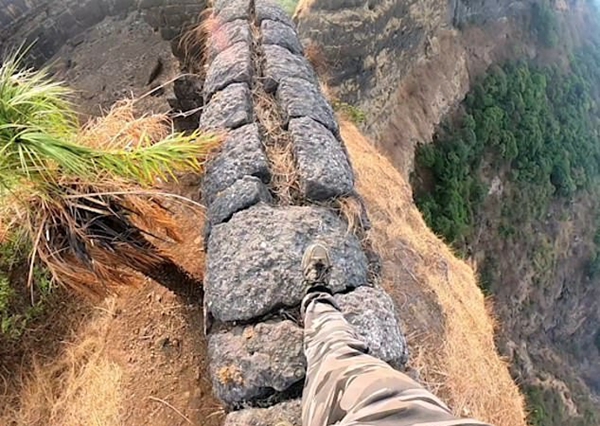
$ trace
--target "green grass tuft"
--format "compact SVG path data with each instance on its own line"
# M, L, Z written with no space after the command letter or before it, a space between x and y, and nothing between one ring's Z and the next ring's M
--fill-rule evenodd
M298 0L277 0L277 2L282 9L291 16L293 15L297 6L298 2Z
M344 115L352 122L357 125L362 124L366 121L366 114L360 108L338 100L335 100L332 105L335 111Z

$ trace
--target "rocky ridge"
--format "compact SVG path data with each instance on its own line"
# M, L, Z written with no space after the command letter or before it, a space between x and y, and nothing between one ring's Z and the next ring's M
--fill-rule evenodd
M205 312L207 316L211 379L216 394L231 412L225 421L226 425L268 425L284 420L299 425L301 390L306 371L298 309L302 297L300 261L303 251L312 240L321 240L330 246L334 265L332 284L337 300L348 320L355 325L376 356L396 367L403 366L407 357L406 343L400 331L391 299L378 285L376 258L362 237L369 223L364 214L358 219L359 227L352 232L343 215L343 201L363 205L354 188L354 177L332 108L321 93L314 71L302 54L302 48L291 20L279 7L265 0L215 0L210 18L217 26L209 41L209 60L203 92L206 102L200 121L200 129L229 131L221 151L207 166L202 195L208 204L207 253L207 271L205 279ZM281 162L291 158L294 181L286 181L282 175Z

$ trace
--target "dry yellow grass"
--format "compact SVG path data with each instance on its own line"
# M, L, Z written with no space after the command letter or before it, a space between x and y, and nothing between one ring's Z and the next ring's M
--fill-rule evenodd
M294 19L300 18L309 12L315 0L299 0L294 13Z
M93 314L93 318L88 318L71 340L65 343L65 348L60 357L49 362L41 359L34 360L31 370L22 380L18 406L6 405L0 412L0 425L29 426L64 425L75 426L97 426L120 425L122 400L121 389L122 369L105 355L111 342L106 337L109 332L115 303L107 304L104 310L97 310Z
M194 425L215 426L222 424L223 411L212 395L208 369L202 310L190 305L156 283L139 278L139 284L95 304L83 303L78 299L51 310L67 312L57 318L53 314L43 338L34 328L21 347L0 361L0 426L110 426L139 425L167 426L189 423L181 421L184 417L190 419ZM200 211L187 209L182 204L173 204L170 208L176 217L177 231L186 238L179 243L172 243L163 238L157 240L157 244L198 279L202 279L204 268L203 234L204 216ZM228 373L229 380L239 380L233 367ZM170 343L165 347L165 336ZM196 184L192 192L199 191Z
M486 306L484 298L477 285L474 271L464 262L456 258L447 246L429 230L413 202L410 188L405 180L386 158L379 154L353 124L342 121L341 130L356 173L358 191L366 201L373 227L369 236L375 250L382 255L384 266L383 284L396 301L408 335L412 352L412 364L429 387L447 401L456 414L472 416L499 426L517 426L526 424L523 398L508 372L507 364L499 357L494 342L494 322Z

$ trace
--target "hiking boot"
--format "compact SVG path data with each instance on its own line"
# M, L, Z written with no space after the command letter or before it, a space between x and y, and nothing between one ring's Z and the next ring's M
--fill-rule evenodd
M304 286L307 293L317 288L321 291L328 288L331 274L332 266L328 249L323 245L319 243L313 243L305 250L302 261L303 279Z

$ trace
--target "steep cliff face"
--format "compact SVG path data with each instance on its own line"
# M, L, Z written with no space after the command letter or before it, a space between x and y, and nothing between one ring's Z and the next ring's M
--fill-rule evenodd
M510 55L513 44L517 42L512 36L513 23L506 20L494 20L504 9L499 6L487 10L487 2L473 4L467 1L448 3L440 0L408 1L391 0L367 3L341 0L333 2L316 0L308 7L300 8L296 18L301 36L306 45L312 45L326 60L327 82L340 99L359 108L366 113L365 130L405 176L412 170L413 154L416 144L430 141L442 117L466 95L472 76L478 74L498 59ZM487 31L472 26L464 31L458 31L452 24L452 19L463 25L473 22L486 22Z
M165 40L173 40L191 23L196 21L200 12L206 8L206 0L178 0L174 1L164 0L0 0L0 49L31 45L30 60L36 65L41 65L54 56L67 41L73 39L110 16L125 17L130 11L141 11L147 23L162 35Z
M301 36L321 49L329 62L331 91L342 100L358 107L366 114L364 129L404 176L412 172L414 149L418 143L430 143L442 119L463 100L471 85L492 64L518 58L535 60L544 64L557 63L564 68L564 55L539 45L529 29L534 1L484 0L480 1L420 2L403 1L375 2L371 6L349 1L332 2L316 0L297 14ZM594 206L588 195L567 206L556 206L546 222L532 227L532 231L550 243L553 262L543 279L543 287L534 283L536 277L532 266L534 253L539 251L539 239L524 242L519 248L503 246L496 241L494 228L500 201L490 201L483 220L493 224L483 229L477 242L473 245L474 259L481 266L487 253L499 260L501 272L494 294L495 312L502 322L499 334L500 351L512 360L514 373L526 391L528 385L553 390L575 422L583 417L579 395L595 399L593 389L598 387L598 349L599 299L597 283L585 275L592 250ZM583 35L593 19L588 3L577 1L554 3L561 20L561 42L573 46L585 39ZM393 44L396 30L408 40ZM486 176L490 184L495 175ZM568 213L569 220L559 219Z

